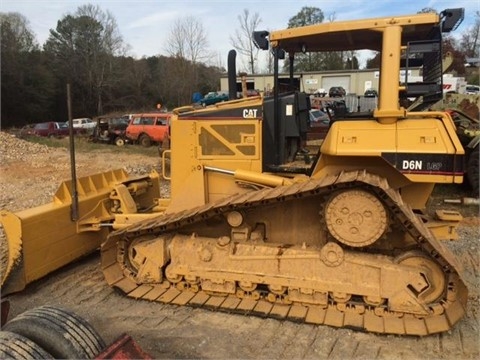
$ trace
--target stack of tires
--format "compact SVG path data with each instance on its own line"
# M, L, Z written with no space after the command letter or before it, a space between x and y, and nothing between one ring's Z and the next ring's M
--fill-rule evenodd
M2 328L0 332L0 359L94 359L105 347L105 343L92 326L76 314L61 308L46 305L24 312L8 322Z

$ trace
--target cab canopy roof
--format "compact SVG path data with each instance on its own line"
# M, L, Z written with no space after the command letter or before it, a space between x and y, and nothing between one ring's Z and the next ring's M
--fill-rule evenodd
M432 31L434 27L442 22L441 31L446 32L453 30L463 19L463 9L447 9L440 14L432 13L423 13L411 15L377 18L358 20L323 23L271 32L268 37L272 47L277 47L284 50L288 53L305 52L355 50L366 49L380 51L382 47L382 37L383 29L393 26L400 26L402 30L402 45L406 45L410 41L417 41L421 39L432 39Z

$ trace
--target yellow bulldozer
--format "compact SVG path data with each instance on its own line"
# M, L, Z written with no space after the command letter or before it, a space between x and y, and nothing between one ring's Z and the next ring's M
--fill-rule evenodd
M102 267L107 283L130 297L180 305L201 306L229 312L238 312L381 333L424 335L450 330L465 314L468 292L457 260L440 240L454 238L459 213L438 211L435 218L426 215L426 204L436 183L463 183L464 152L448 112L407 111L401 105L403 97L422 95L426 103L442 95L442 33L454 30L463 19L463 9L448 9L441 12L327 23L270 32L254 32L256 46L274 53L274 95L236 99L235 54L229 53L230 101L202 108L187 106L175 109L171 121L171 149L162 154L162 163L170 156L170 170L134 178L120 170L62 182L51 203L15 213L0 212L8 253L1 271L2 295L23 290L27 284L100 247ZM333 109L331 127L317 154L309 162L298 156L299 142L308 121L309 95L295 87L295 82L280 83L280 61L288 55L292 80L296 53L354 50L367 49L381 52L380 82L378 107L370 113L350 113L340 106ZM400 70L423 65L423 83L401 83ZM160 198L160 176L171 181L171 198Z

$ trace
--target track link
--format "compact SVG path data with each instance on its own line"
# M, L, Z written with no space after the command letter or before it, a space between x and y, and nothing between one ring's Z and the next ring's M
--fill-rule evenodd
M385 179L362 171L353 171L288 186L263 189L229 197L218 202L140 222L129 227L112 233L102 247L102 267L108 284L120 289L130 297L178 305L187 305L208 308L228 312L246 314L341 327L353 328L372 332L414 335L426 335L449 330L465 313L468 292L460 274L460 267L452 253L434 238L432 234L425 225L402 200L398 192L390 188ZM293 302L289 304L267 301L267 293L259 297L230 295L226 296L218 296L204 291L200 288L187 288L165 281L159 284L137 284L121 251L122 246L141 236L174 233L184 226L211 218L227 211L240 210L266 205L281 201L287 201L302 197L324 195L336 190L346 189L354 187L366 188L375 193L393 215L396 223L416 241L418 250L424 255L438 263L442 269L446 280L446 290L441 300L430 306L429 314L425 316L389 311L385 305L376 306L356 301L346 302L337 302L330 299L326 305L316 305Z

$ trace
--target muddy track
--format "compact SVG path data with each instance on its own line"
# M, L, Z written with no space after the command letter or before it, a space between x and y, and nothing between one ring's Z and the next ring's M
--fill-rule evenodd
M131 334L142 346L156 358L247 358L251 359L268 358L288 359L295 358L345 359L349 358L370 359L473 359L478 357L478 303L469 303L477 310L470 312L452 331L420 338L406 336L381 335L280 320L233 314L127 298L106 285L101 272L98 253L53 274L45 279L34 283L24 292L11 297L14 314L39 305L50 304L67 307L86 317L108 342L124 332Z
M13 316L33 307L48 304L66 307L85 317L98 331L108 343L125 332L131 334L145 350L156 358L178 358L307 359L474 359L480 358L479 343L480 316L479 291L479 220L477 215L462 222L459 241L445 244L456 256L464 268L464 279L469 290L469 299L466 316L450 331L425 337L386 335L381 335L331 327L234 314L128 298L108 286L101 271L99 252L62 269L39 281L32 283L24 292L10 296ZM69 176L68 168L61 170L47 157L42 165L42 173L33 182L24 160L0 164L1 208L15 211L46 202L55 190L58 183ZM129 165L137 166L141 160L138 155L122 155L106 158L99 153L77 158L83 176L87 167L90 173ZM58 158L65 158L64 152L60 152ZM158 161L152 160L150 165L155 166ZM450 196L463 196L461 192ZM11 184L14 173L15 184Z
M272 189L265 189L238 195L196 208L144 221L125 229L114 232L102 246L102 267L109 284L122 290L129 297L174 304L211 308L215 310L319 324L368 330L373 332L415 335L425 335L448 330L465 313L466 293L465 286L456 269L460 267L455 258L431 234L407 206L403 205L400 197L383 179L365 172L345 172L340 175ZM195 284L177 279L172 283L163 282L142 284L142 278L137 278L137 269L129 269L128 244L140 236L160 236L171 231L181 231L182 227L201 222L231 211L247 211L254 208L271 206L276 203L292 201L296 199L324 195L342 189L355 187L364 189L371 188L395 217L394 223L402 226L418 244L425 256L435 257L444 270L448 289L445 298L430 306L430 313L420 318L411 314L391 313L384 305L374 306L356 300L339 302L333 301L326 303L305 306L302 301L288 301L288 305L283 301L277 301L274 293L264 293L254 291L250 294L240 290L227 296L210 296L207 291L197 291L202 286L198 280ZM196 274L197 279L201 278L201 274Z

